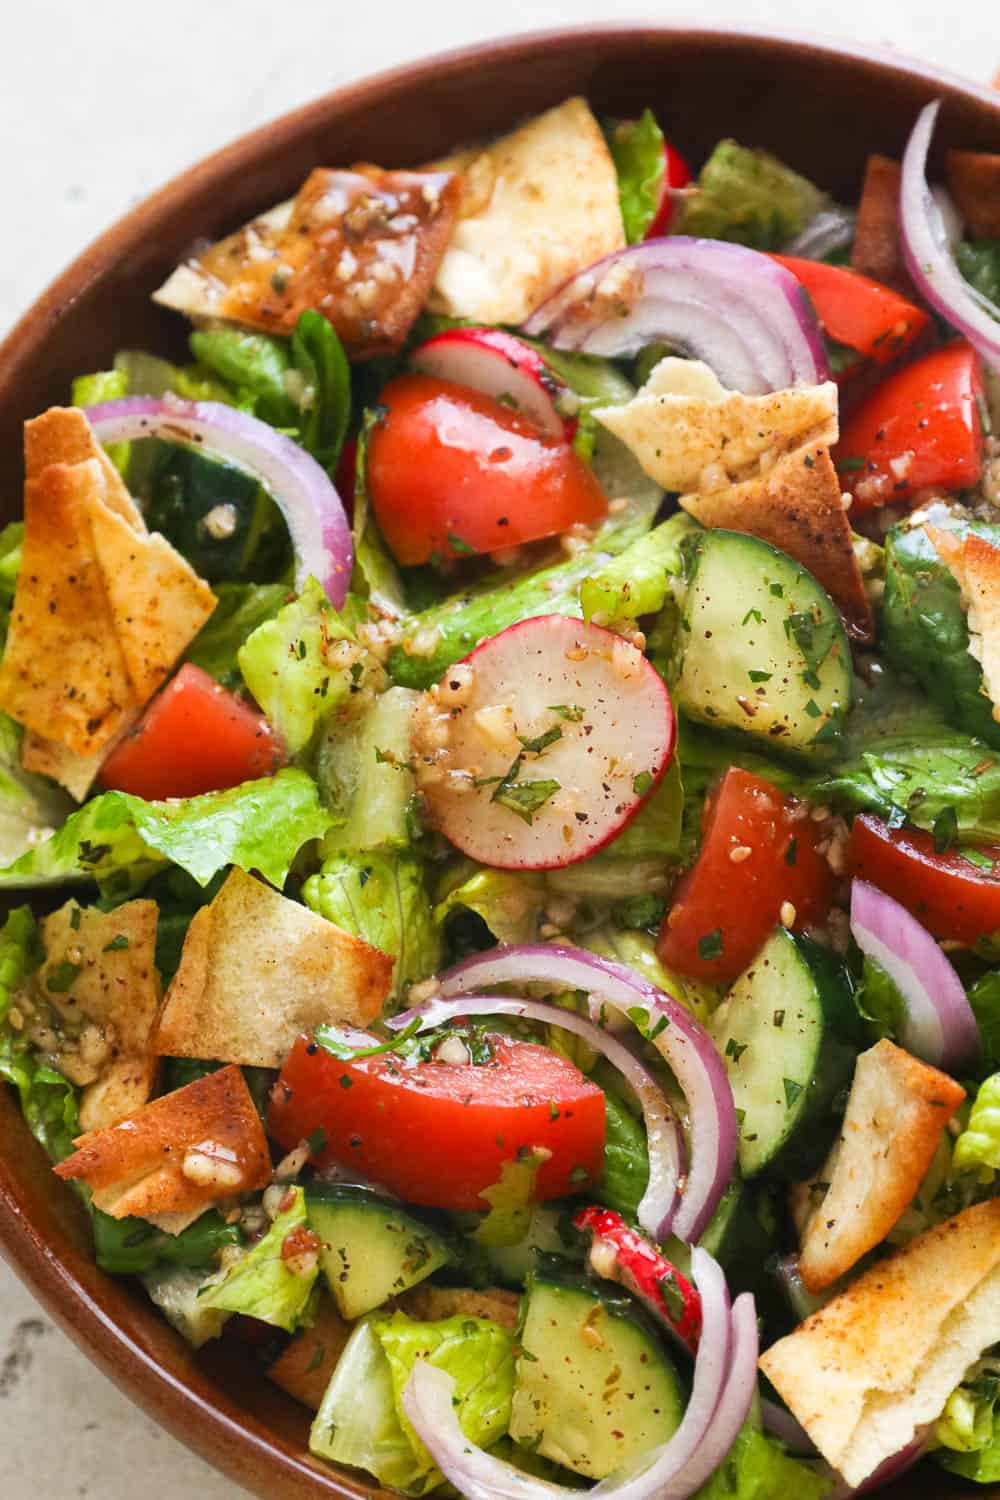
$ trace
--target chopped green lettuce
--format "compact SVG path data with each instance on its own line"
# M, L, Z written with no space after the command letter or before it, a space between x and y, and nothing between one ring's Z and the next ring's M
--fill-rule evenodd
M351 416L351 382L350 369L341 341L330 322L317 310L307 309L300 314L291 338L291 358L295 371L303 385L298 404L300 408L298 442L332 475L335 470L343 446Z
M72 381L71 400L73 406L82 408L99 405L109 401L120 399L129 394L127 376L123 370L113 369L79 376ZM108 455L121 474L126 474L128 470L132 444L125 442L108 446Z
M28 907L20 907L10 912L0 932L0 1079L17 1088L24 1118L35 1138L55 1163L72 1153L74 1137L80 1133L76 1090L69 1081L44 1063L10 1020L11 999L20 982L37 967L41 960L40 938L34 916Z
M683 570L683 560L679 545L684 536L701 528L685 511L679 511L604 564L600 569L583 580L580 587L580 597L584 620L602 623L625 620L632 621L643 615L655 614L662 608L673 583L680 580Z
M666 968L656 955L654 938L651 934L638 930L622 929L609 922L587 932L579 940L581 945L600 955L628 966L678 1001L700 1021L705 1022L719 1003L720 993L716 987L690 978L682 978Z
M916 678L932 701L952 724L1000 749L1000 726L992 718L992 706L982 690L983 679L980 664L969 652L969 634L959 586L927 537L923 524L904 522L892 528L885 541L885 589L882 612L884 648L889 661ZM972 532L994 543L1000 540L1000 528L961 519L943 505L933 505L923 513L943 529L965 535Z
M661 186L665 170L664 137L653 113L647 108L638 120L621 122L613 125L608 134L608 143L617 174L619 199L627 243L632 244L643 240L655 218L659 207Z
M888 973L874 960L865 955L861 979L854 992L854 999L860 1016L873 1043L884 1038L895 1039L905 1018L906 1003L897 986Z
M104 1271L116 1274L143 1274L160 1268L215 1269L220 1251L229 1246L239 1246L243 1240L238 1225L228 1225L216 1210L208 1210L178 1235L167 1234L145 1220L132 1217L116 1219L99 1210L93 1210L93 1229L97 1264Z
M357 442L353 501L352 534L354 556L351 589L385 616L398 619L407 613L407 603L399 571L377 526L372 508L367 481L367 453L372 427L378 419L377 410L365 412Z
M980 1483L1000 1482L1000 1412L997 1408L1000 1401L1000 1359L993 1350L973 1365L950 1397L936 1426L934 1436L937 1444L932 1457L950 1472Z
M464 1434L478 1446L489 1446L505 1435L510 1416L514 1372L513 1337L505 1330L488 1320L456 1317L433 1323L418 1323L398 1312L390 1319L365 1319L357 1325L335 1369L310 1433L310 1451L328 1460L369 1471L380 1483L413 1495L426 1494L444 1481L402 1409L402 1394L417 1359L425 1359L454 1378L456 1413Z
M243 1314L292 1332L300 1325L309 1321L310 1306L318 1272L318 1261L309 1275L297 1274L282 1257L283 1245L290 1234L307 1227L306 1199L302 1187L288 1189L292 1202L279 1213L264 1236L238 1260L229 1265L218 1277L206 1282L198 1295L201 1307Z
M449 874L446 890L441 893L433 911L433 921L442 927L457 910L472 911L483 920L497 942L508 944L529 943L537 939L539 921L545 902L547 888L546 877L540 873L493 870L474 866L469 860L464 862Z
M956 250L956 260L962 275L979 294L993 304L996 316L1000 317L1000 239L986 239L960 242Z
M166 1319L193 1348L199 1348L211 1339L220 1336L231 1313L206 1306L198 1299L206 1280L204 1272L180 1266L165 1266L142 1274L141 1279L147 1293Z
M435 973L440 961L440 933L433 919L426 888L423 863L415 855L374 850L363 853L335 853L325 860L319 873L308 877L302 888L302 899L311 910L395 958L392 998L401 1003L410 984Z
M968 998L979 1029L981 1048L978 1071L984 1074L990 1074L1000 1069L1000 972L994 970L981 976L969 989Z
M632 821L600 852L609 860L627 861L676 858L681 853L684 798L681 767L676 755L671 761L659 785L645 801Z
M639 1204L648 1186L649 1164L646 1135L641 1123L618 1095L606 1086L605 1091L605 1163L603 1176L593 1191L598 1200L631 1220L635 1219ZM604 1085L606 1079L602 1077L597 1080Z
M9 866L61 825L77 805L48 779L24 771L20 764L21 726L4 713L0 713L0 869ZM0 877L0 885L12 883Z
M286 583L256 584L236 582L221 582L214 587L218 602L212 615L188 649L184 659L200 667L227 688L239 688L243 681L238 662L238 653L253 632L263 623L273 619L289 600L290 591Z
M982 1181L991 1182L1000 1168L1000 1072L993 1074L982 1082L974 1099L966 1126L954 1143L952 1163L955 1172L978 1172Z
M323 836L331 820L320 804L316 785L304 771L287 767L272 777L246 782L234 788L185 799L151 802L120 792L106 792L82 806L48 840L35 846L0 872L0 880L12 886L85 877L94 878L107 896L137 889L168 860L187 872L202 886L229 864L260 873L279 889L285 882L293 859L305 843Z
M327 723L317 751L317 779L333 821L325 846L327 850L357 850L406 847L412 840L411 812L416 787L411 766L411 716L419 696L411 689L392 687L377 697L360 719L334 716Z
M287 341L261 333L254 333L229 327L193 331L188 341L191 352L200 365L230 388L232 400L270 424L283 429L295 428L299 418L298 406L291 398L286 381L292 362Z
M320 721L343 703L381 669L357 640L353 630L363 617L355 601L348 600L343 611L336 611L316 578L309 578L299 596L254 630L239 651L237 658L245 683L293 755L308 745Z
M790 1455L778 1441L765 1435L752 1419L748 1419L728 1454L714 1474L696 1494L692 1500L824 1500L834 1489L834 1480L808 1464Z
M778 250L800 232L826 202L825 196L810 182L766 151L749 149L730 139L719 142L699 174L696 193L684 201L677 228L685 235L730 240L761 250Z
M469 1232L469 1237L481 1246L502 1247L515 1245L522 1241L529 1230L536 1199L536 1179L546 1157L540 1152L528 1152L502 1164L500 1180L479 1194L490 1206L476 1227Z

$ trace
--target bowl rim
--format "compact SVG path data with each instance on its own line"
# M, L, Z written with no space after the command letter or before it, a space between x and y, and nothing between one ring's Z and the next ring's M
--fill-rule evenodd
M547 48L630 42L646 37L716 48L762 45L816 62L850 60L872 73L972 101L1000 115L1000 92L890 47L862 45L792 29L630 19L619 22L528 30L437 52L350 81L251 129L181 170L115 220L49 282L0 341L0 368L30 365L62 311L111 268L122 252L204 186L267 147L273 132L304 137L328 115L370 96L382 97L399 89L418 90L427 80L458 76L482 60L511 61ZM82 1279L54 1255L22 1207L14 1165L0 1147L0 1253L48 1313L86 1354L126 1395L186 1445L235 1481L268 1495L278 1492L305 1499L321 1493L372 1500L382 1492L359 1477L312 1460L230 1398L219 1399L194 1373L190 1384L181 1381L104 1309L96 1292L102 1272ZM0 1086L0 1125L20 1115L11 1091Z

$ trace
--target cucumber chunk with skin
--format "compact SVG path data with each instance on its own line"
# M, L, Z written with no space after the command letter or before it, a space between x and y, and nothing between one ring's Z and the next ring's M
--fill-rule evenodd
M589 1478L598 1480L671 1437L682 1419L686 1399L679 1377L655 1333L628 1297L600 1295L583 1285L538 1274L529 1285L516 1376L509 1434L516 1442Z
M306 1208L309 1225L323 1241L319 1263L343 1318L356 1319L425 1279L454 1258L451 1245L443 1235L393 1201L363 1188L317 1183L307 1190Z
M856 1052L845 1039L853 1008L848 983L838 963L824 949L779 927L734 985L712 1019L711 1033L727 1069L740 1125L739 1165L744 1178L752 1178L764 1168L796 1178L822 1162L834 1127L833 1109L836 1098L849 1082Z
M784 553L757 538L723 529L691 535L682 542L688 570L688 587L669 674L677 705L698 721L763 741L776 750L821 756L835 752L852 698L851 656L838 609L811 574Z

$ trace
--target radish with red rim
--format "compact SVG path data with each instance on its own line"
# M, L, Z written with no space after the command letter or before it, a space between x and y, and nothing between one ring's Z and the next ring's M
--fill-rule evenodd
M608 630L551 614L522 621L484 642L430 691L413 721L417 779L432 821L465 855L496 868L547 869L572 864L600 850L625 828L662 779L674 750L675 720L669 693L661 677L636 647Z
M440 333L418 347L410 357L410 367L419 372L467 386L510 406L536 424L542 435L571 442L579 425L574 411L575 398L536 349L512 334L499 329L459 327Z

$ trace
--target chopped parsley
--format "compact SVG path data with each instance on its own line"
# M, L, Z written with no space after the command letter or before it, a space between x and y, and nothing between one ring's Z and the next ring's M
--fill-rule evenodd
M518 734L518 738L526 752L540 754L549 746L562 738L563 732L559 726L553 726L542 734L532 738L526 738Z
M46 989L52 993L67 993L70 989L81 971L82 965L64 960L52 968L46 980Z
M572 704L561 704L559 705L549 705L549 711L553 712L566 721L576 723L582 721L584 714L584 710L580 705Z
M127 950L130 945L129 937L125 934L118 934L101 950L104 952L114 952Z
M698 938L698 953L700 958L705 961L720 957L723 953L724 947L721 929L716 929Z
M652 774L648 770L644 770L635 776L632 784L634 793L638 796L643 797L647 795L652 789L654 783Z
M803 1085L794 1080L784 1077L783 1084L786 1104L789 1108L794 1104L803 1092Z

